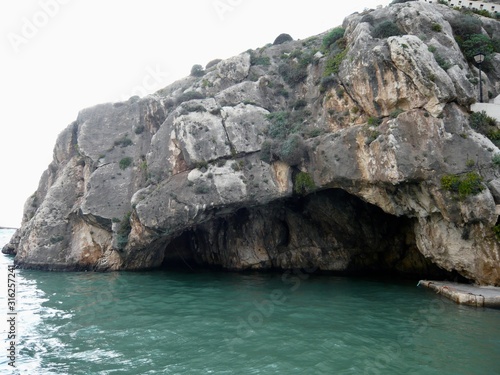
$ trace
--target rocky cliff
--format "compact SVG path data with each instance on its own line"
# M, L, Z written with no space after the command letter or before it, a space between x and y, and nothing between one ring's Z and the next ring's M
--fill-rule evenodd
M496 206L500 203L499 150L492 140L469 125L469 105L476 101L478 71L467 55L467 39L460 22L467 22L493 46L500 33L500 24L491 18L464 14L442 5L411 1L348 16L340 28L299 42L282 35L274 44L221 61L212 61L206 68L194 67L191 75L145 98L134 97L125 102L104 104L86 109L58 136L53 160L32 197L26 203L22 226L3 251L14 254L17 266L54 270L138 270L184 263L235 270L313 268L321 271L362 272L395 272L420 276L457 274L481 284L500 285L500 253ZM492 97L499 93L500 57L493 48L488 54L489 68L483 78L484 93Z

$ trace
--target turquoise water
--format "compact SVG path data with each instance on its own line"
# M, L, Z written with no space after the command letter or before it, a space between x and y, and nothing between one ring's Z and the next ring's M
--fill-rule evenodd
M280 274L180 273L163 271L143 273L53 273L17 269L18 331L21 339L17 342L17 370L2 373L25 374L500 374L500 311L459 306L416 286L414 282L405 282L311 276L303 271L296 274ZM1 255L1 277L6 279L7 265L12 263L12 258ZM7 369L6 349L0 351L0 366ZM5 291L0 299L2 319L6 316Z

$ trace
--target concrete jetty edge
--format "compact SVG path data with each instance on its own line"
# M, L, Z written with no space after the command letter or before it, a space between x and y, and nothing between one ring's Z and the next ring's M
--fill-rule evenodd
M417 285L425 287L432 290L457 303L471 306L496 308L500 309L500 287L488 286L481 286L458 283L453 282L439 281L420 280Z

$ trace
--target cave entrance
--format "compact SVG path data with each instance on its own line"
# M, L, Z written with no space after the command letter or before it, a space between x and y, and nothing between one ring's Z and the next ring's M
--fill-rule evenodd
M193 253L191 243L194 237L194 233L188 230L184 232L179 236L170 241L166 247L161 268L170 270L183 271L193 271L199 269L202 265L198 262L196 260Z
M349 275L396 275L417 278L441 278L450 276L427 259L417 250L412 219L388 214L379 208L341 189L329 189L302 197L294 197L274 202L265 206L240 209L231 215L215 219L184 232L166 246L163 267L173 268L196 269L203 267L214 267L230 270L278 270L304 268L325 272Z

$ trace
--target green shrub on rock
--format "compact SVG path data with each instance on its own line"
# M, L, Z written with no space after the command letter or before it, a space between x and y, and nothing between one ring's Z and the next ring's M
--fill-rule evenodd
M328 76L323 76L320 81L320 92L323 93L328 89L334 86L334 85L338 85L339 83L337 79L334 75L326 75Z
M252 54L251 57L251 65L258 65L265 66L269 66L271 65L271 61L269 57L267 56L257 56Z
M196 91L188 91L183 93L177 98L176 103L179 104L180 104L187 101L198 99L204 99L205 97L206 96L201 93Z
M389 117L393 118L397 118L401 113L404 113L404 110L399 108L398 108L394 110L389 114Z
M371 116L370 118L369 116L367 123L371 126L378 126L382 123L382 119L380 118Z
M128 241L128 237L130 233L132 228L130 222L131 212L127 212L124 216L122 220L120 221L120 225L118 230L117 233L117 245L119 249L122 249L127 245Z
M207 70L212 67L216 65L223 60L221 59L214 59L207 63L205 69Z
M279 154L281 160L291 166L298 165L301 161L305 154L306 147L302 137L297 134L292 134L282 143Z
M294 86L304 81L307 76L307 72L306 68L302 67L298 64L294 62L289 63L281 63L278 67L278 71L286 83L293 87Z
M492 162L496 167L500 167L500 154L496 153L498 154L495 154L492 158Z
M294 183L294 192L298 194L306 194L314 190L316 186L315 185L314 181L310 174L305 172L300 172L295 176Z
M391 21L384 21L374 27L371 34L373 38L378 38L382 39L387 38L391 36L398 36L403 34L399 27L393 22Z
M482 24L480 20L476 16L469 14L462 14L456 17L455 17L449 21L453 32L459 43L462 41L467 39L470 35L477 34L481 33Z
M274 150L274 142L270 140L266 140L262 143L260 153L260 159L266 163L270 164L270 163L274 161L274 154L273 156Z
M500 241L500 223L499 225L495 225L493 228L493 231L495 235L497 240Z
M63 236L54 236L50 238L51 245L52 244L54 244L64 241L65 237Z
M132 163L133 159L130 157L125 157L120 160L119 165L120 169L124 170L129 167Z
M289 123L290 125L289 117L289 113L281 111L282 112L275 112L271 113L266 116L271 123L268 133L271 138L280 139L285 139L289 132Z
M194 189L195 194L199 195L203 195L209 193L210 189L210 188L207 184L203 183L200 183L196 185Z
M278 140L285 140L290 134L299 133L303 131L306 124L311 115L309 110L301 108L290 112L283 111L270 113L266 117L270 124L267 134L270 138Z
M347 55L348 49L345 49L339 53L333 55L328 58L326 62L323 77L328 77L339 72L341 63Z
M479 194L484 188L482 183L483 179L477 172L470 172L464 175L446 175L441 178L441 188L444 190L449 191L458 195L460 199L464 200L467 196Z
M304 81L307 77L307 67L312 63L313 59L313 54L309 52L303 52L299 50L299 51L292 53L289 58L287 62L282 62L278 67L278 72L286 83L293 87Z
M205 73L205 72L202 66L198 64L194 64L192 68L190 74L192 76L196 77L200 77L204 75Z
M454 18L450 22L455 38L462 51L470 63L474 64L474 55L480 51L485 54L485 59L482 65L483 70L486 72L490 71L493 67L492 56L494 52L500 52L500 47L496 39L491 39L482 33L483 26L481 20L475 15L467 13Z
M307 102L305 99L299 99L292 103L291 108L295 109L293 110L298 110L303 108L307 106L308 103Z
M436 53L434 53L434 56L436 61L441 68L446 71L447 70L454 65L440 55Z
M114 141L114 146L127 147L133 144L133 141L126 135L121 138L117 140Z
M485 111L475 112L470 115L469 120L469 124L471 128L480 133L486 136L495 143L495 142L500 140L500 131L497 127L497 121L493 118L487 115Z
M441 24L437 23L433 23L431 27L432 30L436 32L440 32L442 31L442 27Z
M293 39L289 34L283 33L277 37L273 43L273 45L278 45L282 44L286 42L293 41Z
M489 127L487 126L496 126L496 123L497 124L495 119L487 115L485 111L480 111L482 112L475 112L471 114L469 120L469 124L473 129L478 130L483 130L487 128Z
M465 56L471 61L473 61L475 55L480 51L486 55L486 56L494 52L495 50L492 40L488 36L481 34L473 34L468 37L461 45Z
M341 27L336 27L338 28L335 28L327 34L324 38L322 43L323 47L325 50L330 49L330 48L335 42L344 37L345 31L345 29Z

